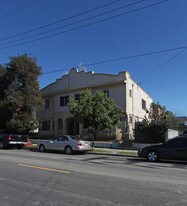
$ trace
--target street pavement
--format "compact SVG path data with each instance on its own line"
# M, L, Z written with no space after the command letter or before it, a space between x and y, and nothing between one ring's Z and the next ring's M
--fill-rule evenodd
M0 206L35 206L40 205L45 206L73 206L77 205L94 206L150 206L148 205L157 206L187 206L187 187L186 174L187 164L179 162L166 162L151 163L138 158L120 156L98 155L93 154L79 155L67 155L60 153L53 153L51 152L43 153L36 151L24 150L11 150L0 150L0 166L1 170L0 177Z

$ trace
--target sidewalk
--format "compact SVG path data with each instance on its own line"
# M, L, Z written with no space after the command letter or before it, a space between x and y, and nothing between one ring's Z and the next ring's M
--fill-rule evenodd
M90 154L106 155L119 156L137 157L138 156L137 151L138 150L134 150L130 149L132 150L124 149L126 150L122 149L117 149L101 148L94 148L94 150L92 151L87 152Z
M138 157L137 156L137 150L136 150L129 148L121 149L120 147L118 150L117 145L116 145L112 142L96 142L98 141L94 142L94 149L93 151L89 151L88 154L106 155L119 156ZM40 139L31 139L33 148L34 147L36 147L39 142L44 141Z

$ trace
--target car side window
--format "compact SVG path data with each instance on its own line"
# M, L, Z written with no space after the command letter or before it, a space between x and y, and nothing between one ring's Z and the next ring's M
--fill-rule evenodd
M184 140L184 147L186 147L187 149L187 138L185 139Z
M66 136L62 136L60 139L60 141L68 141L68 138Z
M61 141L61 138L63 137L59 136L57 140L57 141Z
M51 137L51 141L56 141L60 138L56 136L52 138Z
M168 141L168 145L172 147L179 147L183 146L183 140L181 139L174 139L176 140L172 140Z

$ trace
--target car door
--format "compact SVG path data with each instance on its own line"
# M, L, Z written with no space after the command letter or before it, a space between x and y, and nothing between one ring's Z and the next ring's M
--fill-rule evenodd
M166 150L164 156L165 159L180 160L181 158L181 151L183 147L183 140L180 138L174 138L176 139L169 140L166 144Z
M60 137L58 136L56 136L46 142L45 145L46 149L51 150L58 150L58 141Z
M179 153L179 159L182 160L187 160L187 138L183 138L183 140L182 138L183 142L180 148Z
M63 136L59 137L57 146L57 150L62 151L66 150L65 149L65 145L66 146L68 141L68 137L66 136Z

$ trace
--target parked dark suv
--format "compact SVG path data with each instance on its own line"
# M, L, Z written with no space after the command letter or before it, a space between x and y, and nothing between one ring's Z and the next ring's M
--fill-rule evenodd
M174 138L164 143L148 146L143 147L139 149L138 154L139 157L147 158L149 161L154 162L159 160L160 159L180 160L182 160L187 161L187 135L185 135L183 136Z

